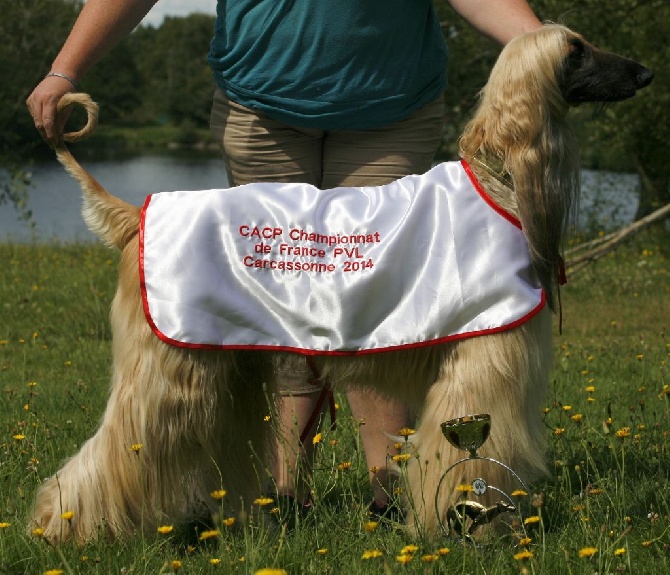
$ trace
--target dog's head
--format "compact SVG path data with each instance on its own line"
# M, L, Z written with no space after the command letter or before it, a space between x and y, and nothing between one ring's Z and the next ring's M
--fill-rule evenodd
M578 143L567 122L567 114L571 106L586 102L613 102L629 98L652 81L654 73L633 60L597 49L585 41L580 35L561 25L547 24L541 28L515 38L502 51L481 94L480 102L475 115L466 127L460 141L461 155L467 159L484 158L483 165L490 165L489 159L493 158L511 183L508 190L528 241L535 268L551 303L555 299L555 289L560 261L561 248L579 193L579 162Z
M584 40L581 36L571 33L567 39L567 53L558 76L560 90L566 102L571 105L577 105L586 102L614 102L624 100L634 96L637 91L647 86L652 82L654 75L652 71L633 60L611 53L599 50Z
M653 72L631 59L598 49L589 43L580 35L564 26L550 23L541 28L515 38L503 49L492 71L487 85L482 92L482 100L489 99L498 106L504 106L504 102L514 105L532 100L546 105L543 113L556 117L564 116L568 107L588 102L600 103L620 101L634 96L636 91L649 85L653 79Z

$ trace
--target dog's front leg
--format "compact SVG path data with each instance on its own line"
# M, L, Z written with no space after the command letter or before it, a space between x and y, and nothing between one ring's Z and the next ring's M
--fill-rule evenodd
M505 469L490 462L476 460L457 465L445 477L445 471L459 460L468 457L468 453L453 448L442 434L441 425L445 421L472 414L487 413L491 416L491 436L478 451L479 455L492 457L511 467L527 482L545 471L541 411L551 365L550 314L545 310L520 328L500 334L468 339L457 343L445 361L439 380L430 388L414 441L417 456L408 464L408 523L414 531L431 535L439 534L448 509L467 495L457 489L459 485L472 483L475 478L482 477L490 484L509 493L520 487L518 481ZM484 504L495 503L502 498L489 490L487 497L474 499Z

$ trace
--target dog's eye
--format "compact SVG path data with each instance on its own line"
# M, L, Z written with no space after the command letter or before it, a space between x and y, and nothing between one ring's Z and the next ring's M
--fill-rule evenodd
M569 45L569 57L571 61L577 63L581 60L585 52L585 45L584 41L577 37L571 37L568 43Z

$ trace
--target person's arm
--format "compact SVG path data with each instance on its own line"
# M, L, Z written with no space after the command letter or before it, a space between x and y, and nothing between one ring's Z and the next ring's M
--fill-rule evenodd
M543 25L525 0L448 0L455 11L471 25L481 33L504 45L517 35L539 28Z
M84 5L65 43L53 63L50 71L64 76L47 76L37 86L28 98L26 102L37 129L47 141L53 145L58 142L57 127L55 123L56 105L63 94L73 90L89 69L93 66L138 25L157 0L88 0Z

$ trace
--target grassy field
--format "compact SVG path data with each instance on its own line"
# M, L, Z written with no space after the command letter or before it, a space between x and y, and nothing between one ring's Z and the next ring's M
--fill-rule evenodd
M545 415L551 478L534 486L519 522L522 541L509 536L483 546L463 545L457 539L414 541L400 531L367 524L366 507L370 497L364 458L358 449L358 425L342 406L336 431L324 430L313 485L316 507L291 533L251 523L238 530L221 525L215 538L185 546L176 531L121 543L97 542L80 549L70 545L52 549L37 535L27 535L26 518L35 489L95 428L105 403L109 372L110 332L107 317L115 282L116 254L97 245L63 246L0 245L0 574L36 573L254 573L267 567L290 573L551 573L670 573L670 441L670 382L667 378L670 279L661 238L648 234L580 273L562 290L563 333L555 338L556 359Z

